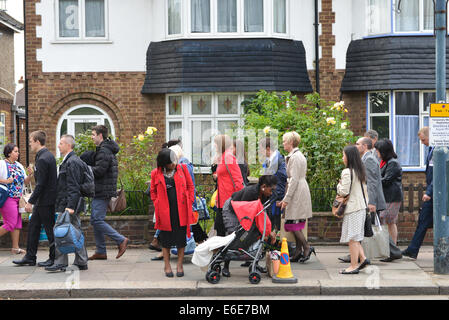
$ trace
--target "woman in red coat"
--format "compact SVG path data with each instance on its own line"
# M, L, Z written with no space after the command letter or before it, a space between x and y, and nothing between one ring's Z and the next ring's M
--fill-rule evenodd
M157 157L157 168L151 172L151 185L150 190L151 198L154 204L156 219L155 229L160 230L159 240L161 244L164 260L164 270L167 277L173 277L173 274L170 263L170 248L175 245L178 249L177 277L184 276L183 267L184 250L186 245L186 236L190 236L190 225L194 220L192 209L192 205L194 200L194 189L191 177L186 166L182 165L178 165L175 153L171 150L167 148L160 151Z
M242 189L244 186L240 168L237 162L236 158L233 154L232 146L232 141L230 137L226 135L217 135L214 139L215 146L217 151L216 164L217 162L217 168L215 173L217 181L217 205L218 211L216 216L214 228L216 229L218 236L225 236L226 232L223 221L222 210L225 201L230 198L233 193Z

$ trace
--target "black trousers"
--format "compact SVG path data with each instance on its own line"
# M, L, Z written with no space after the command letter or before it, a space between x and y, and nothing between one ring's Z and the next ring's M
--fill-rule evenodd
M214 227L217 232L217 236L222 236L222 237L226 235L226 231L223 219L222 213L223 209L218 207L215 219Z
M50 249L49 258L54 261L55 257L55 253L54 236L53 230L55 223L55 206L54 205L50 206L34 206L28 229L27 246L27 250L26 257L31 259L36 260L37 253L40 235L41 225L43 225L49 241Z

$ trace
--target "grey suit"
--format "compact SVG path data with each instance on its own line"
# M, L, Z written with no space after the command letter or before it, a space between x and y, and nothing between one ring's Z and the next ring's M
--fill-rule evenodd
M369 204L376 206L376 211L381 211L386 209L386 204L383 192L381 178L381 173L378 160L377 159L372 151L367 151L362 157L362 162L364 163L366 171L367 187L368 192Z

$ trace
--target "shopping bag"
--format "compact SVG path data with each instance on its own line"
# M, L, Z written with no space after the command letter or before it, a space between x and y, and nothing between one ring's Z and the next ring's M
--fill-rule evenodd
M388 229L385 225L383 226L381 225L377 214L375 214L375 225L372 226L373 232L373 237L365 237L362 241L362 246L366 257L370 259L375 258L384 258L390 256L389 235Z
M31 183L27 186L24 185L22 195L19 201L19 213L26 213L25 208L27 203L33 192Z
M296 240L294 234L291 232L289 232L285 231L284 224L285 226L285 218L281 218L280 239L284 238L284 236L287 240L287 242L296 242Z

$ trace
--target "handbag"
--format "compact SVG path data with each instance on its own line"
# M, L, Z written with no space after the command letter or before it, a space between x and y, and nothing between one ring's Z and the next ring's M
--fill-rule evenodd
M377 213L373 213L374 215L375 224L376 225L372 226L373 232L373 236L362 239L362 246L365 254L367 258L384 258L390 256L390 240L389 233L387 228L381 226Z
M368 208L364 190L362 182L360 182L362 190L362 195L363 193L364 200L366 207L365 209L366 215L364 226L364 237L371 237L373 236L373 232L371 215Z
M196 201L198 216L199 214L198 220L209 220L210 218L209 212L206 203L206 199L204 198L196 197Z
M108 205L108 209L107 212L111 212L112 213L116 212L120 212L126 209L127 207L126 199L126 195L124 190L123 187L121 189L117 190L117 195L116 197L112 197Z
M350 171L351 181L349 192L346 196L341 196L337 194L332 206L332 211L333 215L339 217L343 217L344 213L345 212L347 203L349 199L352 187L353 174L351 169Z

